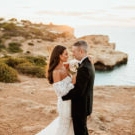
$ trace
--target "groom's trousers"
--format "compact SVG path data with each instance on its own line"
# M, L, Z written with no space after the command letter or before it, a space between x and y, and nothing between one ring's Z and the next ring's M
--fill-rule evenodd
M77 135L88 135L87 122L87 116L82 118L80 117L73 117L73 122L74 134Z

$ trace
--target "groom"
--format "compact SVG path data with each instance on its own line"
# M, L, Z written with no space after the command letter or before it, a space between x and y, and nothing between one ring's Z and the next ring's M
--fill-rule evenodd
M71 99L72 104L71 107L72 112L73 126L75 135L88 135L87 122L87 116L91 114L92 113L93 97L93 91L95 72L94 67L90 60L89 60L87 56L88 46L87 42L80 40L82 41L78 41L75 43L74 44L72 48L73 55L76 59L80 61L80 65L77 72L76 81L75 87L66 95L62 97L63 100L67 100Z

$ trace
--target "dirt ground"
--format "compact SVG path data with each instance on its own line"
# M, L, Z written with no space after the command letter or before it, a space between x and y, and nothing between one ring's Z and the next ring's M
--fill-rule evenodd
M46 79L42 79L24 76L20 76L21 82L17 83L10 83L6 84L4 83L0 83L0 135L34 135L38 132L44 128L58 115L56 109L57 102L57 98L53 90L52 86L48 83ZM88 119L88 127L90 135L135 135L135 86L94 86L94 96L93 111L92 115Z

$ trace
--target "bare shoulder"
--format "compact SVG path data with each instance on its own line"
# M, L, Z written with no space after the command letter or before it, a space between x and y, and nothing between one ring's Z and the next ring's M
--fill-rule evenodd
M60 81L61 79L61 71L59 69L55 69L53 72L53 77L54 83Z

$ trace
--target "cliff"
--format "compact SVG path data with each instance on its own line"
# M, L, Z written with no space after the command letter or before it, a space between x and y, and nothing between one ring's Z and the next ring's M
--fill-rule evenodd
M78 38L75 37L74 33L74 29L69 26L60 25L48 24L41 24L43 23L38 24L34 24L29 21L25 20L21 20L21 22L19 22L15 19L14 18L7 21L3 21L5 20L0 19L0 56L9 55L13 56L17 56L20 54L18 53L9 53L6 48L8 47L11 42L16 42L21 44L21 48L22 50L21 54L43 55L47 57L49 57L51 51L54 46L58 44L65 45L70 50L73 43L74 42L81 39L87 41L90 46L89 54L93 56L94 60L95 69L98 70L111 70L116 66L124 64L126 64L128 60L128 55L125 53L120 51L116 51L115 48L115 43L110 43L109 41L109 37L106 35L89 35Z

